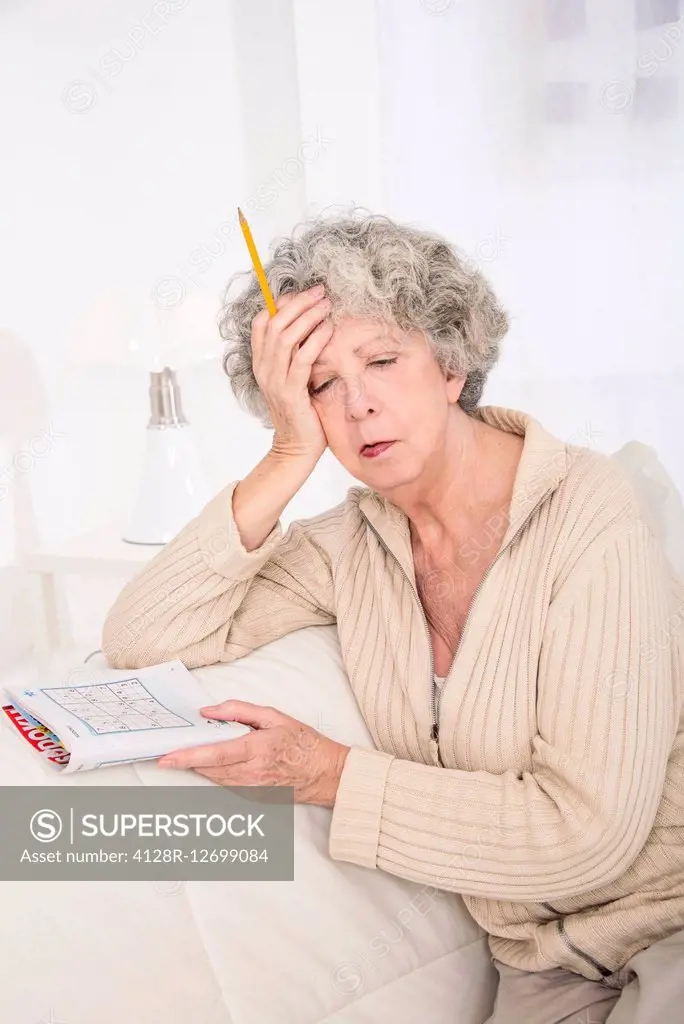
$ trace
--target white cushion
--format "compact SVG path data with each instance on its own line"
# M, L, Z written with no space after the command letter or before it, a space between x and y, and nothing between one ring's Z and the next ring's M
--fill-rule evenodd
M644 515L678 576L684 580L684 502L674 483L652 447L633 439L612 455L628 476L643 509Z
M167 1024L375 1024L384 1020L393 1024L481 1024L492 1011L497 979L485 936L458 895L443 893L431 901L424 887L385 874L330 860L328 853L329 809L298 805L295 816L295 882L229 882L157 884L143 882L1 883L0 980L4 1018L15 1021L59 1020L80 1024L162 1020ZM371 747L371 740L350 690L334 625L301 629L233 663L193 670L211 703L231 697L273 705L340 741ZM0 727L0 784L213 785L197 773L164 770L146 762L64 777L50 772L8 726Z

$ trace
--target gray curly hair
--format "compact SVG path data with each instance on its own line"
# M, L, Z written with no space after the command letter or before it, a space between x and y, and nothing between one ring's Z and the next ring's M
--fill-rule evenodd
M440 236L395 223L390 219L356 207L331 219L323 214L297 225L291 237L279 239L264 270L275 299L285 293L304 290L322 283L333 306L331 317L335 322L346 316L396 323L403 330L424 332L444 373L467 376L458 403L469 414L478 407L488 374L498 359L501 341L509 326L509 319L475 262ZM223 366L239 404L269 428L273 427L252 366L251 327L254 317L265 305L254 269L232 275L226 287L218 324L221 337L230 344L223 357ZM236 298L228 299L233 284L247 275L248 285Z

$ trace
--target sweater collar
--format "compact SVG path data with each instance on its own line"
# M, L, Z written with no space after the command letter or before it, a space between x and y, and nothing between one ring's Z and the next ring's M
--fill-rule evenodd
M471 414L488 424L523 437L524 444L515 479L509 511L509 522L499 550L508 545L537 507L556 489L567 473L569 466L569 457L566 443L549 432L533 417L519 410L490 405L480 407ZM408 516L391 501L368 488L359 499L359 509L371 524L387 548L397 559L415 586L415 577Z

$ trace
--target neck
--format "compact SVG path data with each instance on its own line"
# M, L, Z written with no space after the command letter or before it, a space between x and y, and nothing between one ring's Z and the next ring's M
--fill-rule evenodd
M517 466L517 459L512 463L512 447L521 452L523 439L469 416L459 408L451 418L442 448L431 457L420 477L400 493L391 495L391 499L410 519L412 540L425 550L440 548L465 536L499 505L506 513Z

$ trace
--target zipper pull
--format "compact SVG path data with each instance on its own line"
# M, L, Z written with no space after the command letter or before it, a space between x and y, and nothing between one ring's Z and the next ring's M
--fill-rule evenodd
M433 765L443 767L443 766L439 750L438 737L438 725L435 721L432 726L430 737L430 749Z

